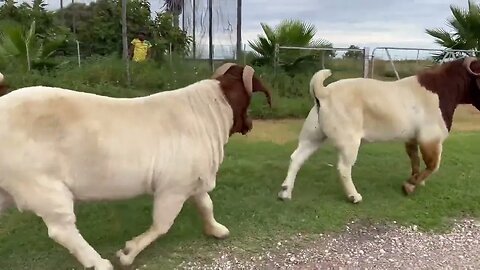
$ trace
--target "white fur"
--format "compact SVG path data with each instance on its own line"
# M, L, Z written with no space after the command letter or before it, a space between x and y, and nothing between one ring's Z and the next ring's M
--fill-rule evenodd
M112 264L97 253L83 238L76 228L73 207L75 201L110 200L131 198L143 194L152 194L154 198L153 225L146 232L127 242L124 250L117 251L121 264L129 265L142 250L157 238L167 232L187 199L192 198L201 214L207 234L220 238L227 237L229 230L214 219L212 202L208 194L215 187L217 171L224 157L224 146L228 141L230 129L233 123L233 113L216 80L204 80L177 90L164 92L148 96L129 99L123 98L113 98L63 89L40 86L21 88L0 98L0 211L14 203L21 210L32 211L43 219L48 229L49 236L67 249L86 267L94 267L98 270L113 269Z
M354 203L360 202L363 198L357 191L351 177L351 170L356 161L359 147L362 141L372 142L385 141L402 141L406 142L415 139L420 145L438 141L441 153L441 144L449 134L439 108L439 99L437 95L427 90L419 84L415 76L389 82L365 78L355 78L339 80L324 87L322 82L332 74L329 69L317 71L312 78L310 84L310 92L319 101L320 107L313 106L304 123L299 138L298 147L291 156L291 161L286 178L282 184L282 189L279 193L279 199L290 199L297 173L303 164L321 145L328 137L339 152L337 165L341 181L347 196Z

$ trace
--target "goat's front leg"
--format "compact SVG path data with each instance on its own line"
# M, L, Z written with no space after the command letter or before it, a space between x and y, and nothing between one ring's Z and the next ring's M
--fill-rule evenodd
M417 178L420 172L420 159L419 155L418 144L415 139L413 139L405 143L405 148L406 152L409 157L411 164L411 175L408 181L412 181L416 178ZM419 184L424 185L425 181L423 181Z
M352 178L351 174L352 168L356 161L360 144L360 139L354 139L347 143L336 144L339 151L339 158L337 167L340 177L341 182L346 193L347 197L350 201L354 203L358 203L362 201L362 196L358 193L354 184Z
M427 178L432 174L436 172L439 168L441 160L442 148L442 143L437 141L438 142L420 143L420 151L422 155L422 158L426 166L425 170L424 170L415 177L410 178L403 186L403 190L407 195L413 193L417 185L421 184L426 181Z
M167 233L173 224L175 219L181 210L185 201L189 197L182 194L172 192L156 193L154 197L153 218L153 224L147 231L129 241L127 241L124 249L117 252L117 257L118 255L121 264L125 266L131 265L138 254L159 237Z
M211 199L208 193L204 192L193 196L193 200L196 206L203 221L204 225L204 231L206 235L212 236L216 238L222 239L228 237L229 231L225 226L217 222L214 217L213 208L213 204Z

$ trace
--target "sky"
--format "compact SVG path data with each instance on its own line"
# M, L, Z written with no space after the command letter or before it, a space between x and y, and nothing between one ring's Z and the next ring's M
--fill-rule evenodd
M242 21L243 25L242 34L243 43L256 38L262 31L260 23L265 23L273 26L277 24L283 19L298 19L315 25L317 29L316 38L326 39L332 43L334 47L347 47L352 44L362 47L390 46L405 47L439 48L432 37L425 33L426 28L447 28L447 19L451 17L450 5L467 8L467 0L399 0L395 1L385 0L288 0L243 0ZM223 12L222 16L228 16L234 19L236 0L213 0L214 5L225 5L228 1L229 10ZM226 41L224 37L217 37L213 43L234 44L235 32ZM163 0L151 1L152 10L157 10L163 5ZM46 0L51 8L58 8L58 1ZM92 0L75 0L84 3ZM206 2L206 0L197 0L197 2ZM189 4L192 0L184 0ZM480 0L474 0L477 4Z

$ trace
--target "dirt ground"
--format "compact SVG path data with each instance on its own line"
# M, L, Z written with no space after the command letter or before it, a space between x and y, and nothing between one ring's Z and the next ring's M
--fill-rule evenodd
M364 226L360 224L347 224L343 233L332 235L322 235L306 237L300 234L290 239L279 242L270 248L252 256L239 256L237 250L225 250L219 253L212 263L204 264L193 262L184 262L179 269L296 269L300 270L321 269L443 269L479 269L480 261L480 225L476 220L466 219L457 221L452 231L444 234L424 233L417 230L416 226L408 226L410 227L377 225Z

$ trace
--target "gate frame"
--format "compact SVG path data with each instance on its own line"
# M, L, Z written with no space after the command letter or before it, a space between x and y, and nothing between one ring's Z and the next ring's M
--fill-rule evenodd
M416 61L418 62L419 52L422 51L440 52L445 53L441 61L442 62L449 56L453 56L453 58L457 58L454 53L464 53L470 56L475 53L480 53L480 51L474 50L463 50L449 49L427 48L405 47L376 47L372 50L372 54L370 59L371 65L370 78L373 78L374 72L374 62L375 52L378 50L385 50L388 59L391 65L398 81L400 77L394 63L392 58L391 58L389 50L398 50L413 51L417 51L417 57Z
M343 47L335 47L331 48L325 47L306 47L286 46L282 46L276 43L274 53L274 75L278 74L277 73L277 67L279 63L279 55L280 49L293 50L298 50L319 51L323 52L328 51L349 51L362 52L363 56L363 76L364 78L368 77L368 73L369 69L368 67L369 57L369 48L365 47L360 49L355 49ZM322 68L326 68L325 67L323 62L322 63ZM323 56L321 60L324 61L324 57Z

